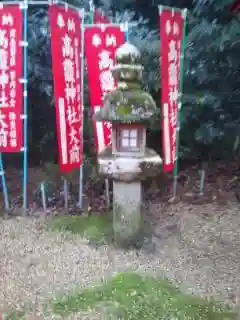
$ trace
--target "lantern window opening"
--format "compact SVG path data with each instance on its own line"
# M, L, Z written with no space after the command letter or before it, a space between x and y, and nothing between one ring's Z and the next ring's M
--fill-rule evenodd
M120 152L141 152L143 129L142 127L127 128L123 126L123 127L120 126L117 130L116 134L117 144L117 151Z

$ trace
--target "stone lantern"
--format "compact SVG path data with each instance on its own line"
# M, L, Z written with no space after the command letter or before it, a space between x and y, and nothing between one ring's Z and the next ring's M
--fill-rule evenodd
M142 181L150 176L155 176L161 169L161 165L162 161L159 155L154 151L146 148L146 127L151 119L156 115L156 104L150 95L141 89L141 81L143 68L141 64L141 55L138 49L133 45L127 42L117 49L115 58L116 63L112 69L112 73L117 85L117 89L105 96L103 108L95 114L96 121L106 121L112 123L112 135L111 139L112 145L99 153L98 158L99 172L104 176L113 180L113 228L115 241L120 244L125 244L129 245L135 242L141 240L141 234L143 224L142 211L143 204L142 193Z

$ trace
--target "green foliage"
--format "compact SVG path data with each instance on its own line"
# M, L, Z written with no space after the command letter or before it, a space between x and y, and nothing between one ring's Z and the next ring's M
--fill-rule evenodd
M185 53L185 61L183 109L182 116L182 131L181 135L182 147L185 145L188 149L192 149L195 144L195 153L196 157L204 151L207 157L225 157L233 154L236 137L240 135L240 111L239 107L240 99L240 75L238 71L240 66L238 57L240 53L240 49L239 34L237 39L237 28L236 21L229 21L229 9L227 5L227 1L205 1L194 1L195 6L188 16L188 41Z
M90 311L97 307L101 304L102 308L106 313L104 319L112 319L116 317L117 319L130 320L149 319L147 320L168 319L172 319L185 320L183 319L195 320L199 319L206 320L223 320L237 319L237 315L226 308L208 301L192 296L183 294L166 281L161 281L149 277L145 277L132 273L124 273L118 275L110 281L98 287L75 294L71 296L65 296L61 299L54 301L53 306L55 313L63 315L74 313L85 310Z

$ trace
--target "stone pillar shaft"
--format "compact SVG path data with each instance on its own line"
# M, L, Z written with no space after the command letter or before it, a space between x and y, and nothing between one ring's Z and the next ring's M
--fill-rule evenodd
M140 181L132 182L128 183L119 181L113 181L113 226L114 234L116 242L120 242L124 243L135 241L141 231L143 223L142 220L142 185Z

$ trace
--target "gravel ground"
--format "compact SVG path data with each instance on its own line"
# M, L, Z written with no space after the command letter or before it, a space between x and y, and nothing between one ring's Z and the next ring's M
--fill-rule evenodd
M164 209L157 205L152 204L151 213L149 219L154 226L154 235L153 240L156 247L156 253L149 252L145 249L138 252L134 251L124 251L105 246L98 248L89 247L84 239L68 233L50 233L45 231L42 221L36 218L16 218L8 220L3 220L0 224L0 307L4 314L10 310L23 309L27 310L28 314L43 314L45 303L58 294L68 292L72 290L91 286L121 271L130 270L136 270L167 278L179 285L186 291L208 296L212 296L238 305L240 294L240 213L238 204L222 208L212 205L193 206L184 204L172 205ZM83 319L79 314L75 319ZM155 220L151 217L154 211Z

